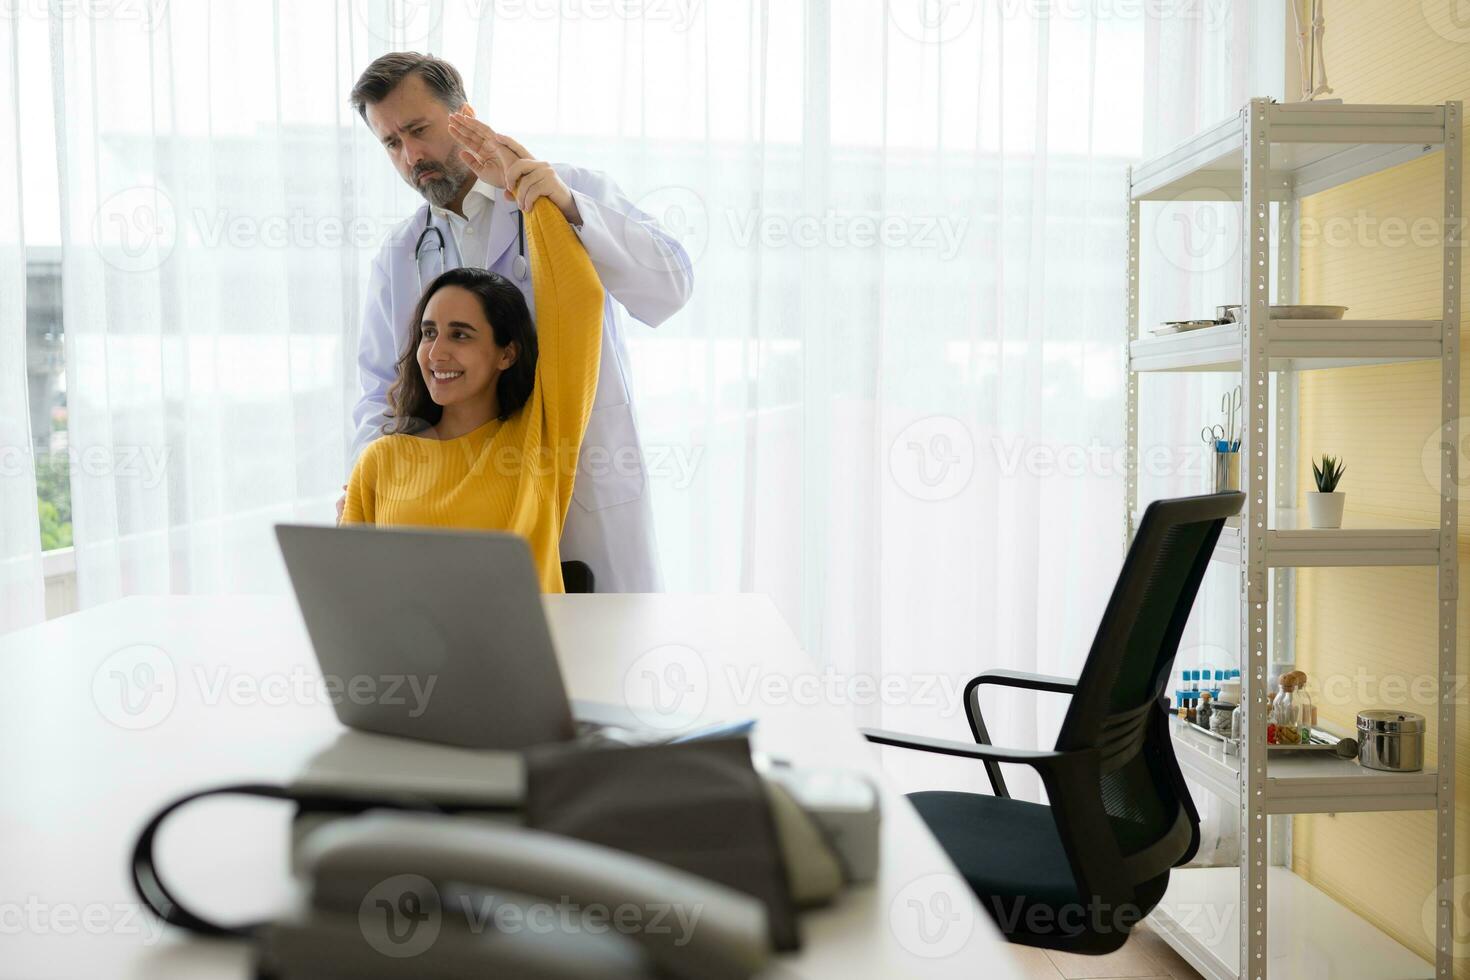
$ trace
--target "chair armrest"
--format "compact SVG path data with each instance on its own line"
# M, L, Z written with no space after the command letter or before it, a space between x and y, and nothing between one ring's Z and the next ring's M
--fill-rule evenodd
M998 669L984 672L971 680L967 686L967 690L986 684L990 684L1055 693L1074 693L1078 682L1072 678L1009 670Z
M990 745L990 738L979 707L977 692L979 687L988 684L1046 692L1070 694L1076 691L1076 681L1068 678L1001 669L985 672L971 679L964 688L963 701L968 723L977 744ZM987 773L995 795L1008 798L1009 793L999 766L994 761L985 761Z
M1065 754L1060 752L1002 748L987 744L974 745L951 740L900 733L882 729L865 728L860 731L868 741L878 744L972 759L993 763L1012 763L1029 765L1035 767L1045 767L1047 763L1065 758Z

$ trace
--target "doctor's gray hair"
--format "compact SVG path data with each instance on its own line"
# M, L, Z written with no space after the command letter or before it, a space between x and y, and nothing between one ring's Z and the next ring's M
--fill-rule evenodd
M526 404L533 390L539 353L537 336L525 297L516 285L500 274L470 267L460 267L443 272L428 285L416 306L409 327L407 341L397 363L397 375L388 392L389 418L383 429L385 434L414 432L425 423L436 425L442 417L442 407L433 401L417 360L417 352L423 338L422 322L430 299L442 288L456 286L474 294L489 325L496 345L515 348L515 360L496 380L496 394L500 421L506 421Z
M467 100L462 77L452 64L435 56L411 52L390 52L377 58L364 70L351 91L350 102L364 120L366 107L382 101L410 74L417 74L423 79L430 90L451 112L459 109Z

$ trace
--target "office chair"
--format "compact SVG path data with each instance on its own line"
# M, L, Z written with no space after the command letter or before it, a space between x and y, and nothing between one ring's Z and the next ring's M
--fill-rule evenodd
M941 791L917 792L908 797L983 905L1012 942L1077 953L1102 954L1121 948L1131 928L1162 899L1171 869L1192 859L1199 845L1199 819L1174 755L1164 693L1182 632L1225 519L1240 512L1245 495L1233 492L1153 502L1144 512L1078 680L999 670L988 671L968 681L963 700L975 744L870 729L863 732L871 742L976 760L984 764L995 795ZM992 746L979 709L978 690L985 684L1072 695L1069 708L1052 751L1014 750ZM1026 764L1038 771L1051 805L1011 800L998 763Z
M595 577L590 567L584 562L575 560L561 562L565 593L595 593Z

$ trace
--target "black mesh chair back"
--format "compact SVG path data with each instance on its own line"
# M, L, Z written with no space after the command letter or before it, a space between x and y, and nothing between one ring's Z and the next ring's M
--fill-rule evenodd
M1190 861L1199 844L1199 819L1174 756L1164 692L1185 624L1226 519L1240 511L1245 498L1238 492L1154 502L1145 511L1117 579L1081 674L1075 679L991 668L968 681L963 698L974 743L867 728L864 735L874 743L979 761L989 774L993 795L937 789L907 796L998 927L1014 942L1079 953L1103 954L1121 948L1132 928L1159 903L1167 887L1170 869ZM979 691L988 685L1070 696L1071 701L1053 751L993 746L980 709ZM1030 766L1041 776L1048 804L1011 799L1000 768L1005 763Z
M1100 787L1075 787L1077 793L1098 793L1128 877L1136 887L1152 881L1193 854L1198 844L1198 821L1170 745L1165 694L1181 636L1226 517L1239 513L1244 497L1239 492L1155 501L1144 512L1104 613L1057 740L1056 749L1063 752L1094 748L1097 752Z

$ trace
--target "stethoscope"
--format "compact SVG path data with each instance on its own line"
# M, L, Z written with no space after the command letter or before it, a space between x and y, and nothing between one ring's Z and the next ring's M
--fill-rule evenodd
M419 281L421 296L426 285L422 271L421 258L426 240L430 241L432 246L438 249L441 275L445 270L446 266L445 252L446 248L443 232L433 224L433 209L426 207L426 224L415 245L415 260ZM517 209L517 254L512 263L512 271L515 278L524 281L528 273L528 265L525 255L524 214ZM432 232L434 240L429 237Z

